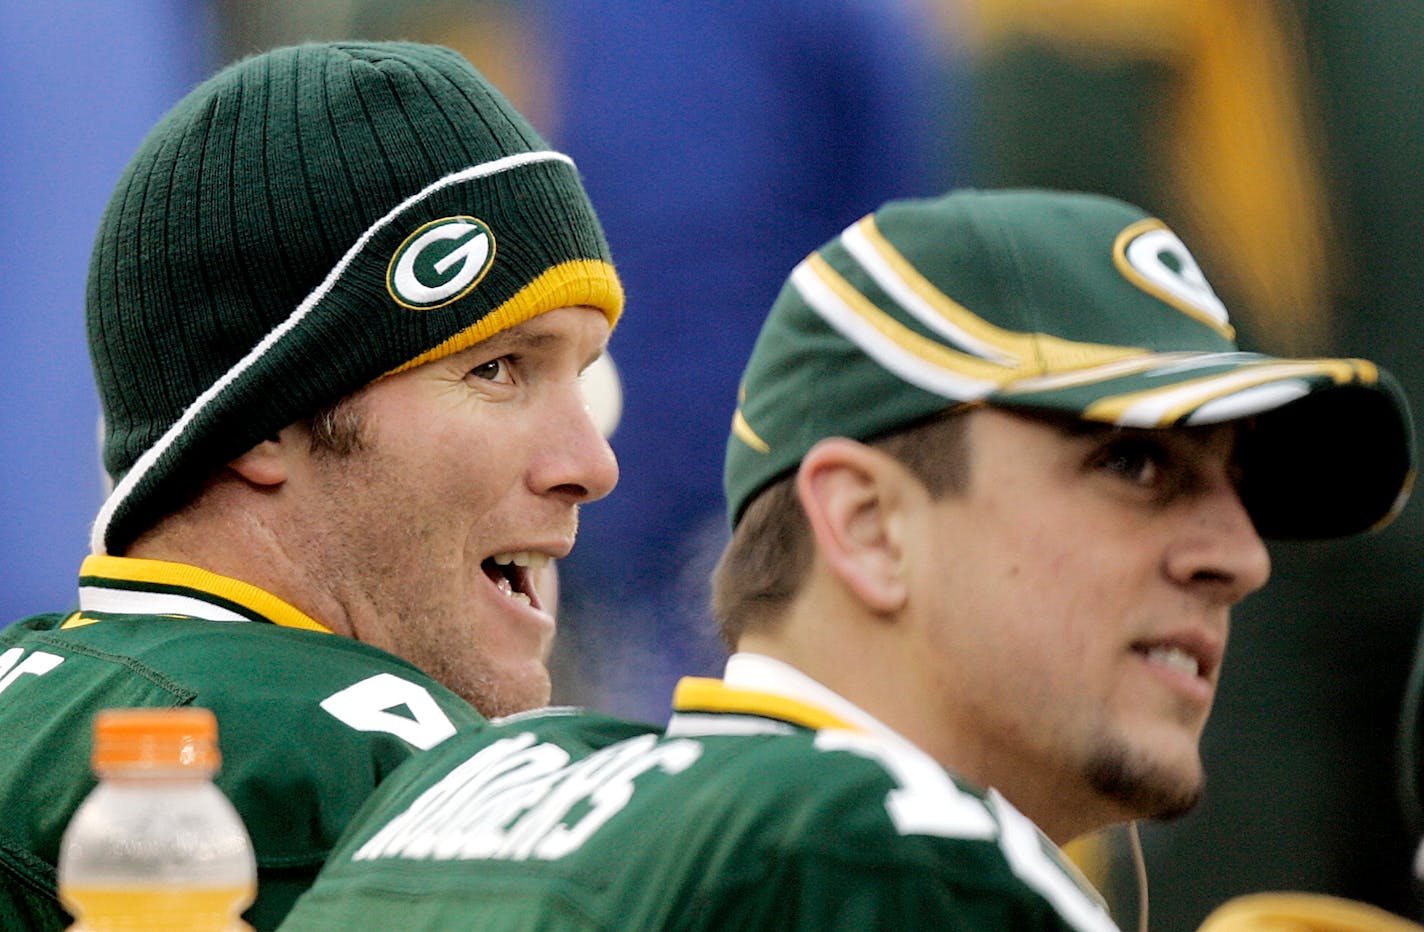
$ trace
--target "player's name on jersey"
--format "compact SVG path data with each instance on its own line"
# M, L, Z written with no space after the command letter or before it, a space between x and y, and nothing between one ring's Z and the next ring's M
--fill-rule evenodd
M498 859L513 860L561 858L576 849L632 799L635 779L655 768L670 775L682 772L702 755L702 745L689 739L659 742L656 734L646 734L614 744L576 762L558 745L538 742L534 734L526 732L499 740L480 751L425 791L405 810L356 851L352 860L370 860L385 857L440 860Z

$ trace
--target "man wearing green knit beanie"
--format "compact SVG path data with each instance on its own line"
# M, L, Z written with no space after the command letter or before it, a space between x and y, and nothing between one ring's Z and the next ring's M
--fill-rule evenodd
M97 516L75 611L28 618L0 632L0 809L7 814L0 855L0 928L61 929L69 923L55 896L59 835L89 788L89 733L93 712L110 706L205 706L217 713L224 760L219 782L243 817L256 848L259 892L245 918L257 929L273 928L316 873L335 838L375 784L401 761L493 716L546 704L553 615L539 581L574 544L579 505L606 495L617 482L616 460L589 412L580 377L601 355L624 301L602 231L569 157L551 150L519 112L457 53L409 43L318 43L274 50L233 64L192 91L152 129L119 181L99 227L88 278L87 333L104 415L103 459L115 487Z

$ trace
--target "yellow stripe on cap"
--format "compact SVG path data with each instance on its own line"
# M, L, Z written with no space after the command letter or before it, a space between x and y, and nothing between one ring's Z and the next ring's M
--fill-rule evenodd
M1026 354L1033 352L1024 334L997 327L972 312L937 288L881 233L873 215L868 215L842 234L842 243L879 284L903 307L933 329L961 345L961 349L1013 368L1022 368ZM916 313L913 305L919 301L944 323L938 323L932 316ZM909 295L900 294L900 284ZM862 241L868 249L859 248Z
M470 326L409 361L384 374L391 375L464 350L543 313L565 307L590 306L604 313L611 328L616 326L625 304L624 290L613 266L601 260L581 259L565 262L546 270L504 303Z
M884 237L871 214L858 222L842 235L842 243L894 300L921 321L957 344L959 349L1011 368L1017 377L1042 372L1056 373L1096 366L1141 353L1141 349L1068 340L1040 332L1022 332L1009 330L990 323L937 288ZM914 305L919 301L932 313L918 313ZM858 248L862 240L870 250ZM902 285L910 294L903 293L896 285Z
M1114 346L1068 340L1042 333L1018 333L997 328L941 295L942 303L956 307L964 323L977 320L980 337L992 335L997 348L1006 356L1021 361L1013 366L996 363L946 345L915 332L870 300L843 277L820 254L812 254L802 266L829 290L844 308L899 350L938 371L1001 387L1019 379L1047 372L1056 373L1094 367L1143 354L1141 348ZM872 358L881 358L876 352L842 328L836 327ZM828 309L803 293L811 307L824 316ZM967 401L979 396L971 392L951 396Z
M732 424L732 432L745 444L760 453L769 453L771 449L770 445L757 434L747 421L739 407L734 414Z
M899 349L939 370L947 371L979 381L1002 384L1013 376L1013 369L946 346L911 330L864 295L842 276L820 254L813 254L804 261L803 266L838 299L842 306ZM818 311L823 309L813 301L807 301Z
M1184 360L1201 358L1199 353L1145 353L1139 356L1127 356L1098 365L1069 371L1030 376L1006 387L1005 393L1031 393L1061 390L1140 374Z

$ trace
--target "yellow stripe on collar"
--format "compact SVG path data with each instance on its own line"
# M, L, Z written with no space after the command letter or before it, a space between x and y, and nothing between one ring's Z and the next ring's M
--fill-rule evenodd
M813 729L834 728L859 732L864 730L818 706L776 694L728 687L722 680L698 677L684 677L677 684L673 698L673 709L677 712L695 713L700 712L745 714L771 718Z
M79 574L98 578L184 588L200 594L206 593L233 603L279 626L332 633L329 629L287 602L254 585L187 564L139 558L104 555L89 555L83 562Z
M82 612L72 612L60 625L60 630L67 630L82 627L96 623L99 619L84 616Z

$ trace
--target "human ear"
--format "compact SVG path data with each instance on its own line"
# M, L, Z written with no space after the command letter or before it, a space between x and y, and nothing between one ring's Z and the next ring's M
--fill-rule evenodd
M289 427L260 442L228 464L229 468L249 483L262 486L276 486L286 481L289 469L286 457L298 440L296 427Z
M879 451L847 438L829 438L818 443L803 459L797 475L797 493L810 525L819 556L840 581L869 609L878 614L891 614L902 607L909 596L902 557L904 553L900 487L896 480L903 469L897 462Z

